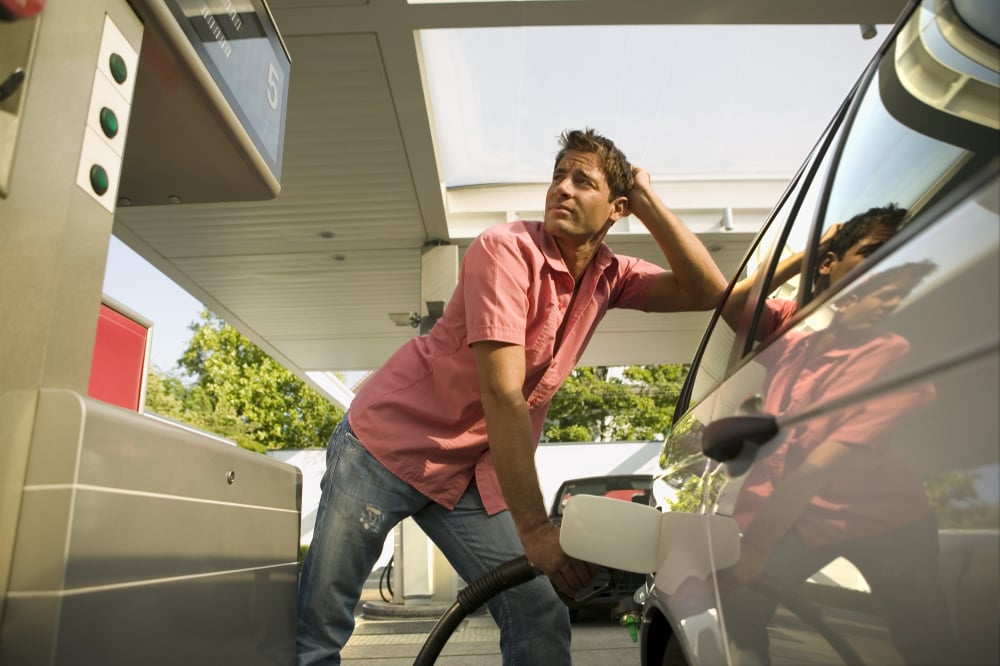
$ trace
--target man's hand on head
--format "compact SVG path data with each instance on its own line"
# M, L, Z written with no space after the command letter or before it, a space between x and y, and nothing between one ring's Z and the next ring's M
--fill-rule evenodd
M628 203L625 215L635 215L642 221L645 216L649 214L651 202L654 196L650 177L647 171L640 167L632 165L632 172L634 179L634 184L632 189L628 195Z

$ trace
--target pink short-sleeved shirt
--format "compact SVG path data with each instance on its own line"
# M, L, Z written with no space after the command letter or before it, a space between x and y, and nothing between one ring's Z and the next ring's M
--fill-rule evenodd
M797 302L792 300L770 298L765 300L758 325L754 333L754 340L763 341L793 316L797 310Z
M756 463L741 486L733 516L745 532L762 502L821 444L829 439L851 447L851 455L812 498L794 526L807 546L828 545L876 534L923 519L930 511L922 482L893 447L891 436L899 422L934 399L934 387L926 383L907 387L840 410L810 418L789 428L777 447ZM897 334L870 329L853 335L841 335L832 347L817 354L811 349L828 331L813 333L788 332L758 357L772 370L765 386L763 412L778 415L801 413L819 401L851 395L897 366L908 355L909 343Z
M486 230L470 245L462 261L458 283L443 315L426 336L414 337L393 354L382 367L365 381L352 403L349 413L350 426L367 450L389 470L435 502L452 509L474 476L487 513L493 514L506 508L490 455L472 342L495 341L525 346L526 376L524 391L536 440L540 437L551 398L579 360L596 327L609 308L643 309L654 278L664 270L642 259L616 255L603 244L582 277L572 310L567 312L575 286L556 245L539 222L514 222ZM555 347L556 332L568 316L559 349Z

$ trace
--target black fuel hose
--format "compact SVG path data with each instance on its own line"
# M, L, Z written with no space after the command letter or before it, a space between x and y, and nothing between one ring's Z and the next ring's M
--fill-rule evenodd
M521 556L500 565L479 578L458 593L456 601L440 618L430 633L414 662L414 666L432 666L451 635L468 614L475 612L490 599L499 593L535 578L541 572L531 565L525 556Z

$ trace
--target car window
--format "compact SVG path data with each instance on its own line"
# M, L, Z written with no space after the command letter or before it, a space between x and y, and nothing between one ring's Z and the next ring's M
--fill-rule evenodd
M771 249L769 255L770 269L766 287L761 291L767 297L748 307L749 313L744 315L750 326L748 341L751 349L775 335L797 310L803 283L802 272L808 260L810 234L822 194L824 183L834 161L832 150L824 153L816 169L816 175L802 191L793 215L781 226L769 231L764 240ZM765 273L763 265L757 272ZM834 141L839 140L839 132Z
M754 322L754 305L763 286L756 283L765 280L765 268L773 261L783 259L792 243L802 249L804 241L794 240L780 250L780 243L784 243L789 221L798 217L813 219L816 203L816 196L803 198L802 193L823 169L827 160L817 161L826 154L847 109L845 104L838 111L769 217L750 249L702 343L688 379L689 390L684 393L678 403L678 416L689 405L696 404L718 385L741 354L734 353L736 346L746 339Z
M551 518L558 518L562 516L565 505L571 497L581 494L603 496L633 502L647 504L653 484L653 475L631 475L617 476L612 476L591 477L569 480L563 483L556 495L555 501L551 511Z
M838 264L824 276L822 251L815 256L812 293L818 293L838 280L859 273L853 269L885 244L893 244L893 236L995 158L1000 115L997 93L1000 79L995 58L981 58L973 33L964 38L935 13L934 3L925 3L907 21L878 68L860 104L843 147L821 219L824 233L835 238L834 230L877 210L880 216L889 208L897 209L885 222L867 220L869 232L855 231L849 240L832 244L829 251L839 256L826 258Z
M678 401L676 417L685 411L688 405L697 404L722 381L728 368L736 336L734 328L738 328L738 323L731 318L721 314L734 298L732 290L730 291L704 337L696 359L692 365L685 390ZM752 275L758 263L758 249L766 246L761 244L759 236L756 243L751 249L738 274L738 278L751 279L746 277L748 272ZM768 228L783 228L783 218L779 219L781 211L781 208Z
M752 347L775 337L801 306L829 287L842 288L841 281L861 273L869 258L892 240L910 222L994 156L996 127L1000 127L1000 106L996 102L996 86L1000 84L1000 75L969 57L977 52L965 42L946 38L933 14L925 7L914 13L879 64L848 124L844 145L826 155L819 176L805 192L798 216L770 256L774 268L751 335ZM817 208L821 222L818 235L811 234Z

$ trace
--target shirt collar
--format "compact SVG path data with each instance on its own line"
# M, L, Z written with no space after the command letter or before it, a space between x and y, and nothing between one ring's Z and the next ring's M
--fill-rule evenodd
M569 272L554 238L544 230L544 222L539 222L536 229L536 234L539 246L550 268L565 273ZM591 261L585 274L593 267L595 274L600 274L611 265L615 257L609 247L603 241Z

